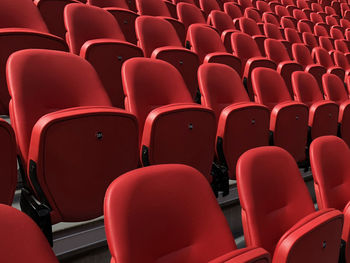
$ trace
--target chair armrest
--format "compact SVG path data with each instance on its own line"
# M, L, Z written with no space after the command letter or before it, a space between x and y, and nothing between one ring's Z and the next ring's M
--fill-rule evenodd
M268 252L265 250L261 248L242 248L228 253L224 255L210 261L208 262L211 263L252 263L256 262L263 263L267 263L271 262L270 256Z

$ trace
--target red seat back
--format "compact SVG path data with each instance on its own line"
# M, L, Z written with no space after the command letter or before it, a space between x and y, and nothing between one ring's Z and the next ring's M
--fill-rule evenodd
M169 262L207 262L236 248L234 240L227 222L220 209L209 185L202 174L193 168L183 165L170 164L166 165L156 165L135 170L125 174L111 184L106 193L105 202L105 223L108 245L111 252L113 261L134 262L158 262L162 263ZM144 222L140 225L140 217ZM216 240L215 245L212 240Z
M255 68L252 73L252 81L255 98L255 101L262 104L267 106L271 111L275 105L282 102L291 101L291 98L287 87L282 77L274 70L267 68Z
M293 89L295 100L305 103L306 105L310 107L313 103L323 100L323 96L316 80L310 73L299 71L297 71L292 74L292 79Z
M117 22L112 14L101 8L97 7L79 4L70 4L66 6L64 15L65 17L65 23L67 31L68 37L68 42L71 52L75 54L79 54L82 46L89 40L99 39L106 38L117 40L125 40L124 36Z
M348 99L348 96L346 91L344 87L344 84L341 79L337 76L333 74L325 73L322 77L323 88L325 97L325 99L331 100L335 102L339 105L343 102Z
M187 34L187 38L191 41L192 49L195 53L197 53L200 61L202 62L207 54L215 52L227 52L225 47L218 33L213 29L204 25L194 24L189 27Z
M237 164L237 183L242 210L242 220L247 246L261 246L273 254L278 241L282 236L289 229L302 218L315 211L311 197L300 173L297 164L291 155L283 149L276 147L260 147L248 151L242 155Z
M182 47L181 42L173 26L167 21L163 19L158 17L146 16L141 16L136 19L135 25L137 37L139 41L139 45L143 50L146 57L151 57L152 52L157 48L167 46Z
M347 144L343 140L338 137L332 136L324 136L313 141L310 147L310 161L314 178L315 190L318 205L320 209L327 208L335 208L342 211L350 200L350 192L347 190L350 186L349 168L350 152Z

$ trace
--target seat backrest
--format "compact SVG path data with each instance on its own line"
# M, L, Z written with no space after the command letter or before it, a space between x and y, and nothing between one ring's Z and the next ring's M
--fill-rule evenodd
M227 52L225 47L218 33L214 29L204 25L194 24L189 27L187 34L187 38L191 41L192 49L198 56L200 61L202 62L207 54L215 52Z
M12 99L10 105L10 112L11 122L15 130L19 151L26 168L29 147L33 125L44 115L52 112L68 108L82 106L111 106L110 100L96 72L90 64L82 58L72 54L64 52L47 50L22 50L11 55L7 64L7 80L10 94Z
M204 15L200 9L196 6L188 3L178 3L177 6L177 14L179 19L184 25L186 29L192 24L197 23L206 24L206 21Z
M312 51L312 55L318 63L326 68L334 66L334 64L331 57L327 51L323 48L319 47L315 47Z
M238 161L236 170L238 191L242 209L242 220L247 246L260 246L264 248L273 255L276 244L283 234L302 218L315 211L311 197L300 173L297 165L293 157L287 151L278 147L259 147L248 151L243 154Z
M129 9L129 5L127 4L126 0L87 0L87 4L103 8L110 7L114 7L118 8Z
M338 25L338 23L336 19L334 17L330 16L326 16L325 19L325 21L329 26Z
M333 54L334 61L336 65L337 66L343 68L344 70L348 70L350 67L350 65L347 58L343 53L338 51L334 51Z
M277 5L275 8L275 13L279 16L281 17L286 16L290 16L290 14L285 6L281 5Z
M273 39L269 38L271 39L266 39L264 43L265 49L266 54L269 59L273 61L277 64L284 61L289 61L290 59L288 52L284 45L279 41L275 39Z
M229 227L225 218L208 183L203 175L195 169L188 166L177 164L168 164L164 165L155 165L135 170L125 174L113 182L107 190L104 205L106 234L113 261L134 262L207 262L230 251L234 250L236 246ZM140 218L146 223L147 227L140 223ZM212 240L216 240L214 246Z
M162 18L151 16L141 16L136 19L135 24L135 28L137 37L139 41L139 46L143 49L145 57L151 57L152 52L157 48L167 46L183 47L182 46L181 42L174 28L171 23Z
M322 7L319 3L311 3L311 9L316 12L323 12L324 11Z
M320 38L319 36L319 41L320 47L321 47L327 50L328 51L334 50L334 48L332 44L332 43L328 37L321 36Z
M342 18L341 20L340 18L340 23L341 27L344 27L342 28L346 29L350 28L350 21L349 20L344 18L344 19Z
M254 20L250 18L243 17L239 19L240 30L244 33L245 33L252 36L256 35L260 35L262 34L257 24Z
M310 27L306 22L302 21L298 21L297 26L297 30L301 33L306 32L313 33Z
M317 202L320 209L329 208L335 208L343 211L350 199L350 192L347 190L350 186L349 167L350 155L350 151L347 144L340 138L335 136L324 136L316 139L311 143L310 150L310 160L315 187Z
M329 37L329 35L326 28L322 25L316 24L314 27L314 32L315 36L324 36Z
M227 2L225 3L224 4L224 12L228 14L232 19L239 18L243 16L242 13L241 9L238 6L232 2Z
M48 33L48 29L38 9L35 5L32 0L5 0L0 2L0 28L25 28L35 30L41 32Z
M225 30L231 29L235 29L232 18L229 15L222 11L215 10L211 12L208 18L209 19L212 25L212 26L218 30L220 34Z
M324 22L321 15L315 12L311 12L313 13L310 13L310 19L314 24L319 23L324 23Z
M142 134L145 120L151 110L161 106L176 103L194 103L181 75L175 67L166 62L159 60L144 58L133 58L128 60L123 64L122 71L122 76L125 99L125 105L126 109L137 117L139 125L140 137Z
M125 41L124 36L117 22L112 14L105 10L101 8L87 5L77 4L70 4L66 6L64 13L64 18L68 36L68 42L71 52L75 54L79 54L80 50L84 43L90 40L105 38L109 38L111 39Z
M337 76L333 74L332 74L327 73L322 76L322 81L325 98L326 99L331 100L335 102L339 105L343 102L348 99L348 96L343 83L341 79Z
M0 229L1 237L0 246L0 251L3 262L20 263L20 262L37 263L57 263L59 262L42 232L36 224L24 213L10 206L0 204Z
M255 68L252 73L252 85L256 102L262 104L266 106L272 111L273 107L282 102L292 101L291 100L290 94L286 85L283 79L279 73L272 69L259 67L261 68Z
M245 17L253 19L257 23L261 23L262 21L260 13L254 8L252 7L250 7L245 9L244 14Z
M308 48L303 44L296 43L292 45L292 53L295 60L305 68L308 65L314 64L314 62L312 58Z
M311 48L317 47L319 46L316 38L313 33L307 32L303 32L302 34L303 42L308 46Z
M340 39L336 39L335 41L334 39L334 43L335 49L343 53L348 53L349 51L348 47L345 41Z
M216 10L221 10L221 8L217 0L199 0L199 4L201 9L202 9L207 16L209 15L211 11Z
M317 82L315 78L309 73L301 71L295 71L292 75L292 84L294 96L294 99L305 104L309 107L314 103L323 100L323 96L321 92Z
M267 2L261 0L257 0L259 1L256 1L256 8L262 13L268 12L272 12L271 8L270 7Z
M262 21L265 23L269 23L273 24L277 26L281 25L280 24L276 17L270 13L263 13L262 17Z
M248 102L250 101L247 93L243 85L240 77L236 71L227 65L214 63L205 63L200 66L198 70L198 76L199 86L202 96L201 104L210 108L215 112L218 121L221 111L227 106L236 103L244 102Z
M265 23L264 26L264 30L266 37L276 39L282 40L283 38L281 32L277 26L273 24L267 23Z
M282 27L285 28L290 28L295 29L295 26L292 20L287 17L282 17L280 21Z
M326 14L331 15L337 15L335 10L330 6L325 6L325 10Z
M242 33L233 33L231 37L232 48L234 52L234 54L238 56L241 60L243 70L245 66L247 61L247 60L253 57L257 57L261 56L261 54L258 47L256 43L248 34Z
M333 26L330 30L330 36L334 39L344 39L344 35L343 34L338 28L333 28Z
M136 0L136 5L140 15L160 16L171 17L171 16L170 12L164 1L160 0Z
M308 9L309 7L308 2L304 0L297 0L296 3L298 8L301 9Z
M284 31L285 36L286 40L290 42L291 44L298 43L302 43L302 42L298 33L295 29L291 28L285 28Z
M308 19L308 18L305 13L305 12L299 9L294 9L293 12L294 19L295 18L298 20L304 19Z

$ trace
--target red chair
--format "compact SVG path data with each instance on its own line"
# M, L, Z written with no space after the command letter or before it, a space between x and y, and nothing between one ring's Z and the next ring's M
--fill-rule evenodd
M340 126L339 131L340 135L344 141L350 145L350 101L347 93L344 87L344 83L336 75L330 74L325 74L322 79L323 81L323 87L325 99L331 100L339 105L339 113L338 122Z
M124 108L124 95L122 89L121 75L120 73L122 64L129 58L134 57L143 56L142 50L137 46L125 41L124 36L113 15L104 9L92 6L79 4L69 4L65 10L65 22L67 30L67 39L71 52L84 58L92 64L97 72L111 100L113 106L120 108Z
M180 73L170 64L160 60L145 58L133 58L124 63L122 70L124 92L126 96L126 109L137 117L140 129L140 137L141 159L144 166L167 163L180 163L189 165L197 169L211 182L211 177L210 173L214 154L216 123L214 111L194 103L190 94Z
M222 8L217 0L199 0L199 3L200 7L204 12L207 17L209 15L211 11L216 10L222 10Z
M177 21L177 13L176 6L169 2L161 0L136 0L136 4L138 11L140 15L157 16L163 17L165 19L172 24L178 34L179 37L182 41L184 44L186 34L185 27L178 19Z
M15 1L9 0L5 0L0 2L0 26L1 30L0 37L0 48L1 52L0 57L0 80L0 114L5 115L9 114L8 110L10 98L6 81L5 69L6 67L6 61L11 54L19 50L31 48L42 49L51 49L55 50L68 51L67 45L64 40L56 36L50 34L46 25L38 9L31 0L19 0Z
M280 23L276 17L276 16L270 13L263 13L262 17L262 21L265 23L269 23L273 24L277 26L280 26Z
M288 51L288 53L292 54L291 53L291 44L286 40L283 37L279 27L273 24L267 23L264 24L264 30L266 38L275 39L282 43Z
M317 47L313 49L312 53L312 57L321 65L327 69L327 73L329 73L337 75L340 79L344 80L345 74L345 70L335 65L331 57L328 52L324 49L320 47Z
M310 53L308 48L305 45L296 43L292 45L292 50L293 56L296 61L303 66L305 72L311 73L315 78L316 79L321 90L322 90L322 75L326 73L326 68L322 66L319 64L315 64Z
M326 50L331 54L333 53L334 49L332 42L328 37L321 36L320 38L319 36L319 41L320 47Z
M280 147L261 147L250 150L243 154L237 164L237 183L241 207L242 220L245 239L247 246L261 246L273 255L272 262L317 262L321 263L338 262L342 227L344 218L340 211L333 209L322 209L316 212L313 202L293 157Z
M237 249L231 231L223 214L207 182L202 174L193 168L184 165L174 164L166 164L147 167L135 170L125 174L119 179L114 181L107 190L105 200L105 226L108 245L112 255L112 262L128 263L145 262L181 262L185 263L202 262L218 263L222 262L269 263L270 259L268 253L260 248L249 248ZM147 226L140 224L140 217ZM212 240L216 240L215 245Z
M309 32L303 32L302 35L303 41L306 46L312 51L312 49L319 46L318 42L314 34L313 34Z
M285 46L279 41L275 39L266 39L265 42L265 50L268 58L276 63L277 67L277 71L283 78L290 94L292 96L293 96L293 92L291 80L292 73L296 71L303 71L303 67L301 65L294 61L292 61Z
M2 253L2 260L5 262L18 263L22 262L35 263L59 263L59 262L44 236L38 227L28 216L14 208L9 206L0 204L0 231L1 235L0 248L0 253Z
M268 107L271 112L270 119L270 131L273 132L273 145L281 147L288 151L298 163L303 164L306 158L305 152L305 148L307 141L308 110L306 105L302 103L293 101L290 95L282 77L275 70L267 68L255 68L252 73L252 81L255 98L255 101Z
M150 57L163 60L171 64L180 72L193 99L196 97L198 89L197 72L199 65L199 58L195 53L187 49L185 49L171 24L167 21L159 17L145 16L140 16L135 22L137 37L139 40L139 45L143 50L145 57Z
M266 38L263 34L263 33L259 28L256 22L252 19L244 17L243 17L239 19L239 28L242 32L247 34L251 36L257 44L259 48L261 54L264 55L264 42Z
M349 226L349 204L350 198L349 193L347 190L349 186L348 165L350 158L350 152L348 144L339 138L334 136L327 136L316 139L311 145L310 150L310 159L314 181L315 191L318 205L320 209L335 208L343 211L344 217L344 224L342 234L342 240L346 243L344 251L345 253L345 258L344 262L349 262L350 257L349 250Z
M12 98L10 104L10 116L17 139L20 161L26 173L26 184L21 194L21 209L32 217L39 225L47 236L48 240L52 242L51 223L85 221L101 216L103 211L103 202L104 194L110 182L123 173L136 168L138 164L138 131L136 117L120 109L113 108L106 92L93 68L87 61L76 55L64 52L45 50L35 50L31 49L17 52L10 56L7 66L7 77L9 89Z
M206 24L206 20L204 14L197 6L186 3L181 3L177 4L177 14L180 22L181 21L182 22L184 26L186 31L187 31L190 25L195 23Z
M119 0L87 0L87 4L103 8L109 12L114 16L118 23L121 30L122 31L126 41L131 42L129 43L137 44L137 40L135 30L135 21L138 16L135 1Z
M242 69L243 75L246 81L246 85L250 99L253 100L254 98L254 94L252 88L252 84L251 75L254 68L261 67L276 69L276 64L272 61L262 56L256 43L249 35L242 33L233 33L231 39L232 43L232 47L234 54L238 56L241 61L242 65Z
M241 60L237 56L227 52L227 50L221 40L219 35L215 29L202 25L194 24L190 26L187 34L187 38L191 46L191 50L195 52L198 56L201 63L218 63L225 64L231 67L238 72L239 76L243 74Z
M313 140L318 137L328 135L337 135L338 125L338 116L339 108L337 104L331 101L324 100L323 95L321 91L315 78L309 73L304 72L294 72L292 75L292 80L294 96L294 100L306 104L309 108L309 116L308 125L310 128L310 140Z
M198 72L199 85L202 96L201 104L210 108L215 112L217 123L216 146L216 155L220 163L228 168L229 177L235 180L235 170L237 161L241 154L247 150L256 147L268 145L269 141L269 112L266 107L250 101L248 95L245 90L239 75L231 68L225 65L210 63L200 65Z
M227 51L231 53L232 53L231 41L231 37L232 33L239 31L237 30L236 29L232 19L229 15L222 11L215 10L213 11L212 11L208 17L208 23L214 27L218 31L225 46Z
M336 66L340 67L340 68L344 69L345 73L345 78L344 76L345 83L346 81L350 75L350 64L348 58L342 52L338 51L334 51L332 52L334 61Z
M290 44L298 43L302 43L299 33L294 29L290 28L285 28L284 31L284 33L286 40L290 42Z
M237 5L232 2L227 2L225 3L224 4L224 9L225 13L226 13L233 19L239 18L243 16L241 9Z

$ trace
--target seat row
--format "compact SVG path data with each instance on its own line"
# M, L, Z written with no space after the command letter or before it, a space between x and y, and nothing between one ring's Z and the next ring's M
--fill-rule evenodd
M316 193L322 208L316 212L310 195L293 157L281 148L268 146L252 149L242 155L237 166L237 184L242 208L241 212L244 232L247 247L238 250L226 220L220 209L207 181L201 173L192 167L179 164L164 164L137 169L124 174L112 182L106 192L104 203L105 227L108 244L112 257L111 262L129 263L134 262L207 262L260 263L277 262L318 262L323 263L338 262L342 239L348 236L349 228L346 207L343 213L333 208L338 203L341 208L349 201L345 182L340 184L343 196L334 192L333 163L323 157L331 151L335 160L340 164L335 180L348 178L341 171L346 170L350 149L338 138L325 136L315 140L312 147L313 169L317 170ZM0 249L7 261L17 263L26 258L28 262L58 262L44 237L35 224L25 215L13 208L0 204L0 232L7 240L1 243ZM24 248L21 253L14 253L13 247L23 244ZM341 262L348 262L348 247L345 254L341 254ZM319 198L336 201L320 202ZM24 244L30 240L30 246ZM339 151L346 154L340 156Z
M44 231L51 240L51 225L63 221L83 221L99 216L102 212L101 204L106 187L116 176L138 167L166 163L183 163L196 168L213 184L214 192L221 190L227 191L228 177L235 179L235 169L237 161L241 154L250 149L272 143L285 149L299 162L306 161L307 129L311 126L311 137L337 133L338 111L340 116L342 131L350 129L347 120L349 99L343 102L339 110L336 103L324 101L314 78L309 73L295 72L292 77L295 84L296 97L309 104L293 101L281 76L273 69L255 68L252 74L256 103L250 102L239 75L229 66L213 63L204 64L199 68L198 76L203 105L195 104L179 72L172 66L164 61L146 58L131 58L123 64L122 71L126 110L114 108L93 67L85 60L76 55L57 51L27 49L10 55L7 67L8 86L11 95L10 116L16 137L25 185L21 198L21 208L46 227ZM324 80L330 82L329 94L338 89L345 91L340 80L330 74L326 74ZM5 191L10 191L9 196L13 196L15 183ZM16 176L14 163L9 163L14 171L11 181ZM81 181L86 181L85 188L81 188ZM15 161L15 149L10 157ZM212 169L213 161L219 172ZM223 166L229 173L220 171Z

